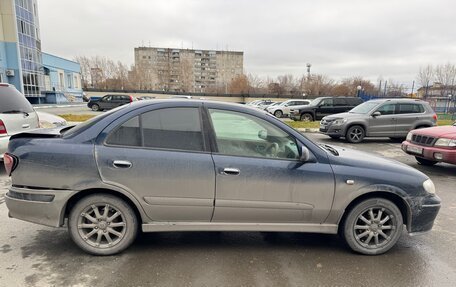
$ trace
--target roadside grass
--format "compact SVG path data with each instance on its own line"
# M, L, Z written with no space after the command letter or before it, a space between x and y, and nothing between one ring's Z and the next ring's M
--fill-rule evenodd
M90 119L94 117L96 115L91 115L83 114L79 115L69 114L60 114L62 115L58 115L66 120L66 121L71 122L83 122Z

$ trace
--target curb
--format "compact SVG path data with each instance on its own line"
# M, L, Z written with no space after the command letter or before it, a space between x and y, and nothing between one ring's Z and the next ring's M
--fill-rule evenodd
M319 129L317 128L298 128L297 130L302 133L319 133Z

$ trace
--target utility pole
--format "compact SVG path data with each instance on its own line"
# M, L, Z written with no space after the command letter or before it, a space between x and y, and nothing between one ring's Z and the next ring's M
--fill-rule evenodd
M414 79L412 83L411 97L413 97L414 87L415 83Z
M307 72L308 76L307 74L308 81L310 81L311 75L311 66L313 66L309 63L306 64L307 70Z

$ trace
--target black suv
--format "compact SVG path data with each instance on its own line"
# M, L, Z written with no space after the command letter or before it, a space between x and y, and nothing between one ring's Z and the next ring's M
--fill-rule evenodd
M90 98L90 100L87 105L90 108L94 111L99 111L112 109L122 105L130 103L134 101L133 97L129 95L108 95L110 94L106 95L101 98Z
M304 107L297 109L292 109L290 113L290 117L294 120L309 121L319 120L326 116L338 113L346 112L350 110L363 102L362 99L355 97L320 97L315 99L308 105Z

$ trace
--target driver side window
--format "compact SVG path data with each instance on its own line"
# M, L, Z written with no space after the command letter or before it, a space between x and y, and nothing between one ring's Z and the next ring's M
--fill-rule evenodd
M381 113L381 115L390 115L395 113L395 104L386 104L377 109L377 111Z
M299 154L297 145L295 139L279 128L268 122L254 116L242 113L222 110L210 109L209 111L215 133L216 143L220 154L239 156L259 157L283 159L299 159Z

